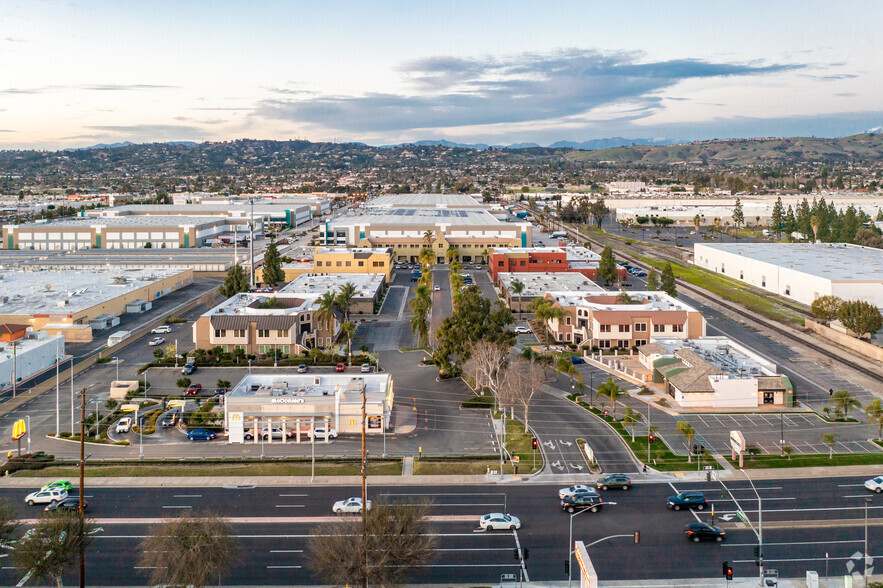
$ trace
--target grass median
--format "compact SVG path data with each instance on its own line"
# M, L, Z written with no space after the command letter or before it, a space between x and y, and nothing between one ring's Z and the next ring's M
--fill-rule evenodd
M754 456L743 456L744 469L786 468L803 467L826 467L860 465L883 465L883 453L876 453L834 454L830 459L827 453L819 454L792 454L790 457L770 454ZM727 458L734 466L738 468L738 460L733 461Z
M296 463L254 463L232 464L207 464L203 465L189 464L154 464L108 465L88 464L85 470L86 477L154 477L219 476L311 476L311 465L308 461ZM361 474L359 462L333 463L317 462L315 466L315 476L352 476ZM21 470L13 475L20 477L74 478L80 474L77 466L53 466L38 470ZM369 463L368 475L401 475L401 462Z

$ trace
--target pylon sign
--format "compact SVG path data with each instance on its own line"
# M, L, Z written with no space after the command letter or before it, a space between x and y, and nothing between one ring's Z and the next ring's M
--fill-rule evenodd
M26 423L24 419L18 419L14 424L12 431L12 440L19 440L27 434L27 430Z

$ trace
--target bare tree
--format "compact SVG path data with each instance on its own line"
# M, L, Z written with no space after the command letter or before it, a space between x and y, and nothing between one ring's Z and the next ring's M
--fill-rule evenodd
M179 585L200 588L220 578L231 566L236 555L236 541L231 527L227 520L212 513L206 513L199 516L185 516L166 520L155 526L141 544L143 552L139 559L140 565L152 569L150 580L151 585Z
M499 396L509 356L509 346L501 342L492 342L484 340L480 340L471 345L469 358L464 365L464 370L475 378L476 389L488 388L494 396Z
M502 388L502 396L506 404L521 404L524 413L525 434L529 429L529 409L533 398L539 391L546 380L545 367L533 357L530 359L520 359L507 370Z
M326 583L337 585L372 585L391 586L405 583L415 567L424 565L432 560L438 538L429 532L427 519L431 506L428 502L411 503L375 504L367 514L367 532L363 534L362 523L358 518L315 530L309 540L310 564L314 572Z
M59 588L63 586L63 573L72 566L79 556L81 543L85 551L91 542L95 527L88 518L81 519L77 513L55 511L44 514L33 528L28 531L15 545L13 557L16 566L25 571L28 577L38 581L48 578L53 579Z

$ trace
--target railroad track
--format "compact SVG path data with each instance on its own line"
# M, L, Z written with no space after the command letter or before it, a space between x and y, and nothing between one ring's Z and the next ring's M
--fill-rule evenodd
M701 289L680 279L676 279L679 290L688 292L693 294L707 304L712 303L724 308L731 312L756 324L760 325L781 335L787 340L793 339L794 334L774 322L750 313L738 306L718 298L712 299ZM880 378L880 374L876 371L868 368L841 355L836 355L825 348L802 337L798 342L806 347L872 378ZM578 242L588 242L601 247L606 245L595 239L589 237L568 226L564 226L563 230L571 237ZM646 252L650 255L670 261L682 262L674 258L669 258L662 256L657 252ZM631 258L627 255L617 255L622 259L631 263L643 263L638 260ZM792 309L808 317L812 317L810 313L797 309ZM530 208L519 205L524 209L534 213Z

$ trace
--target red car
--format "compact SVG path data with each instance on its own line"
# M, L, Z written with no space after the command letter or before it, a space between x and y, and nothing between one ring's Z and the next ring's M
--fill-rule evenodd
M345 364L343 363L338 363L336 367L336 372L344 372L345 370Z
M202 389L202 385L198 383L195 383L190 385L185 392L185 395L197 395L200 390Z

